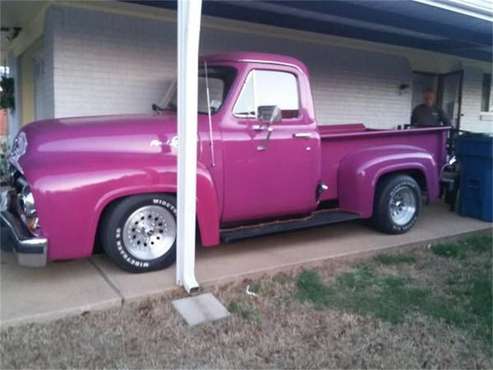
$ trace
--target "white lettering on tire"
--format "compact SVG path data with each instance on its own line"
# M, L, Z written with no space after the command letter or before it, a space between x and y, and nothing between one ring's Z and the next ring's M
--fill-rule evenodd
M126 252L122 244L121 235L121 229L122 228L118 227L115 232L116 243L118 252L122 256L124 260L128 262L128 263L137 267L145 268L149 267L149 262L145 262L141 261L135 259Z
M160 205L170 210L176 215L176 207L172 204L164 200L160 199L157 199L155 198L151 201L155 204Z

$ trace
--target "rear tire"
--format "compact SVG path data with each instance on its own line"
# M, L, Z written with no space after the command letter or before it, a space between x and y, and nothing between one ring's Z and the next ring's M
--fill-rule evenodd
M100 235L103 249L112 261L125 271L139 273L163 269L173 264L176 259L176 200L174 196L158 194L144 194L125 198L111 206L106 213L102 222Z
M395 175L383 179L378 186L375 197L373 215L371 220L373 225L379 230L385 233L392 234L401 234L410 230L415 224L421 209L422 200L420 187L412 177L405 175Z

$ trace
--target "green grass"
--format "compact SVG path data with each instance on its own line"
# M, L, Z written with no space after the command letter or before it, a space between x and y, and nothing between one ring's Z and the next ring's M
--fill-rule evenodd
M468 252L483 253L492 251L492 235L478 235L456 242L441 243L431 247L433 253L438 256L461 259L465 258Z
M259 311L255 305L243 302L231 302L228 306L228 311L233 314L237 314L241 317L246 320L253 321L257 323L261 323L261 317Z
M394 254L382 254L375 256L374 260L379 263L383 265L388 265L405 264L403 263L411 264L416 262L416 260L415 256L410 255L398 254L392 255Z
M479 253L489 252L491 255L493 248L493 235L489 234L490 235L479 235L473 236L464 240L463 244L465 248L469 248L473 251Z
M419 304L428 298L430 294L428 290L410 285L405 278L389 275L377 275L370 266L360 266L347 273L338 276L333 284L325 285L315 271L303 271L298 280L298 298L303 301L311 301L319 310L325 306L361 314L371 314L383 320L395 323L400 322L408 312L414 311Z
M432 253L439 256L453 258L460 262L459 267L449 264L447 258L437 262L446 264L452 273L437 287L431 288L426 280L412 279L403 273L389 274L378 272L378 264L391 265L416 262L416 257L404 255L383 255L375 257L372 262L356 266L350 271L337 276L333 282L327 285L316 271L303 271L297 278L297 298L303 302L311 302L316 309L330 308L365 315L370 315L395 324L403 321L410 313L419 313L461 328L476 336L480 337L488 343L492 345L492 324L493 320L491 244L491 237L480 236L453 243L440 244L432 248ZM428 274L431 278L435 278L435 271L433 263L429 263L427 270L420 270L419 274ZM427 251L425 258L432 258Z
M452 258L460 259L464 259L466 255L466 250L463 245L461 245L458 243L441 243L431 247L433 253L438 256Z
M330 288L325 285L321 279L320 275L315 271L305 270L298 276L297 283L298 290L297 295L298 299L302 301L310 301L318 307L329 305L330 301Z
M480 337L487 338L490 343L492 343L493 325L493 284L492 286L493 276L491 267L485 269L478 268L475 265L476 269L466 274L457 274L448 279L447 283L449 286L447 291L452 298L449 300L450 304L455 304L456 308L460 313L455 319L450 321L458 326L468 328Z

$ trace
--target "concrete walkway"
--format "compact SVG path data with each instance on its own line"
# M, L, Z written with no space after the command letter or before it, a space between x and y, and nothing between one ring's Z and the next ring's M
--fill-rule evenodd
M459 216L451 212L442 203L426 207L414 230L404 235L392 236L379 233L359 222L352 222L303 231L253 239L212 248L198 248L196 268L199 282L204 286L243 277L290 268L297 265L313 264L331 258L368 253L393 248L426 243L445 238L451 238L476 231L491 229L492 224ZM52 263L41 269L30 269L17 266L13 254L2 251L0 278L0 325L4 327L18 323L47 320L120 305L127 301L161 293L175 288L175 268L139 275L126 273L116 268L103 254L84 260Z

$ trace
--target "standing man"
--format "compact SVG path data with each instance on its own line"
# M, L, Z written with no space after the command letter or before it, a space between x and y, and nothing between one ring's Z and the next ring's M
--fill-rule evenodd
M415 107L412 113L411 122L411 127L445 126L450 126L450 121L442 109L435 104L435 94L433 89L428 88L423 91L423 103Z

